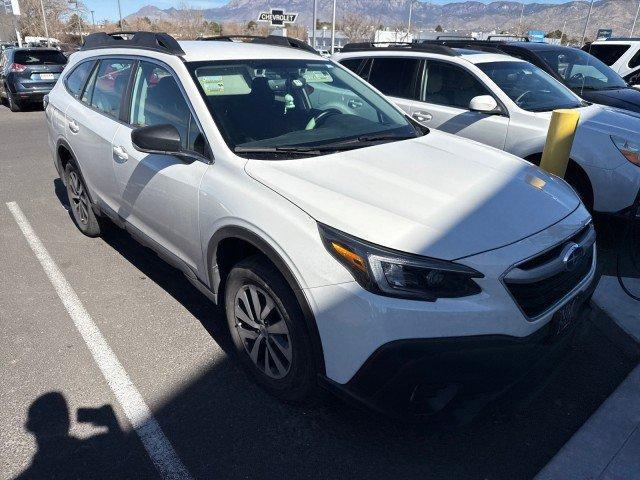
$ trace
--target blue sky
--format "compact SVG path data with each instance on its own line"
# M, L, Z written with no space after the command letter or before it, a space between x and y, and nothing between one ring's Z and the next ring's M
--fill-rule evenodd
M89 10L94 10L96 22L106 19L114 20L118 17L117 0L84 0L86 5ZM183 0L120 0L122 9L123 16L133 13L145 5L154 5L161 8L179 7ZM190 0L186 2L193 7L204 8L209 8L219 6L229 2L226 0ZM527 3L562 3L568 0L523 0ZM454 0L430 0L437 4L450 3ZM487 3L491 0L480 0Z

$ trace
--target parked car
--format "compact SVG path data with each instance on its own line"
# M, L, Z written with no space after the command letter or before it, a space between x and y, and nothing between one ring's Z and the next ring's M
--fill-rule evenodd
M6 100L11 111L19 112L25 103L42 102L43 98L51 89L59 77L67 62L67 58L57 49L49 48L12 48L4 51L0 57L0 97Z
M606 40L598 40L592 43L585 45L583 49L603 62L608 65L624 78L629 84L640 88L640 38L611 38Z
M421 124L464 137L504 150L535 163L540 162L546 138L552 110L565 108L578 109L581 116L572 151L566 178L591 210L606 213L623 213L640 202L640 116L631 112L588 104L559 82L534 65L514 57L471 49L454 49L443 45L413 44L383 48L366 44L353 44L344 48L343 53L333 58L349 68L386 94Z
M436 43L456 48L468 48L476 50L499 51L529 62L545 71L564 84L582 98L590 102L637 112L640 112L640 91L630 87L625 80L613 70L595 57L577 48L537 42L519 41L488 41L458 40L452 41L428 41L428 43Z
M45 101L50 144L55 165L67 189L73 220L84 235L98 236L108 218L181 270L198 289L224 308L237 355L255 380L272 394L294 402L306 398L318 383L365 403L396 412L428 414L501 391L569 338L577 311L594 289L596 263L595 238L590 216L573 190L563 181L510 154L419 125L355 75L317 54L311 47L293 39L265 37L246 42L224 41L177 42L166 34L140 32L125 40L98 33L89 36Z

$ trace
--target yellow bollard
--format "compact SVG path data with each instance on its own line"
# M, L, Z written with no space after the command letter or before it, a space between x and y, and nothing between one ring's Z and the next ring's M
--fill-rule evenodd
M565 176L576 131L580 117L580 113L576 110L566 109L559 109L553 111L541 162L540 167L546 171L562 178Z

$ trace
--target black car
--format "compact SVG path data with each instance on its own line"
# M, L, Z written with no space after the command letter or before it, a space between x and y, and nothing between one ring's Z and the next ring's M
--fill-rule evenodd
M466 40L442 40L426 41L426 43L435 43L449 46L491 51L495 53L501 52L529 62L542 69L563 83L583 99L591 102L636 112L640 112L640 91L632 88L613 70L595 57L579 49L570 47L543 43L524 41L478 41Z
M67 59L63 53L55 49L49 48L11 48L2 52L0 59L0 99L6 99L8 105L12 111L19 111L27 102L42 102L43 97L51 90L67 63Z

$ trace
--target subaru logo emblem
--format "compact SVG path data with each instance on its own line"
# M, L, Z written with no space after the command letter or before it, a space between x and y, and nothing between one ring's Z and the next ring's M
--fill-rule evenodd
M573 271L577 266L584 253L583 248L579 245L575 243L569 243L564 249L562 253L562 261L564 265L566 271Z

